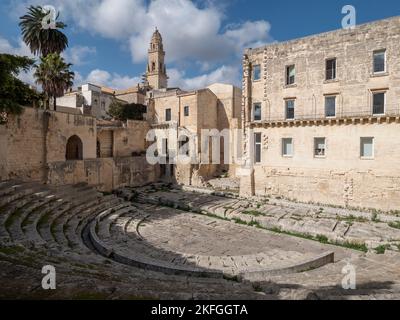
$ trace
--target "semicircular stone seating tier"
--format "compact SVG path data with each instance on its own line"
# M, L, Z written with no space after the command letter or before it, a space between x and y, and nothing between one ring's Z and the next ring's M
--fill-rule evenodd
M270 232L200 215L169 208L143 204L135 204L137 208L133 209L104 210L92 223L90 229L90 236L93 244L100 253L123 263L147 269L168 273L207 277L237 277L241 279L251 278L253 275L264 276L299 272L323 266L334 261L334 252L316 242L275 234ZM345 256L348 252L339 248L334 249L339 256Z
M130 203L114 195L104 195L84 184L54 187L33 182L10 181L0 181L0 280L2 284L0 291L0 298L38 298L51 297L64 299L73 297L74 292L92 293L99 292L106 297L146 297L160 299L174 298L189 299L197 298L205 299L226 297L227 291L232 299L242 299L246 297L261 298L259 294L255 293L251 285L218 279L199 281L195 281L186 277L171 276L125 265L100 255L91 245L88 234L88 225L101 213L117 214L122 217L134 213L137 209ZM44 265L54 265L57 271L57 290L44 292L40 290L42 275L40 271Z

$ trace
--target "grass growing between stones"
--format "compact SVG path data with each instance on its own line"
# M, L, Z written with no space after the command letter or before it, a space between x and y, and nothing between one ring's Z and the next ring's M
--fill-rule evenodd
M23 247L19 246L12 246L8 247L1 247L0 249L0 253L7 255L12 255L24 252L25 249Z
M251 210L246 210L248 211L243 211L242 214L244 214L254 216L256 217L263 216L263 213L259 212L261 211Z
M374 249L377 255L378 254L385 254L386 250L389 249L390 246L388 245L381 245L375 248Z
M346 217L337 217L338 221L343 221L351 223L357 222L362 223L370 222L369 221L367 218L359 217L352 215L350 215Z
M396 229L400 229L400 221L396 221L398 222L392 222L388 223L389 226Z

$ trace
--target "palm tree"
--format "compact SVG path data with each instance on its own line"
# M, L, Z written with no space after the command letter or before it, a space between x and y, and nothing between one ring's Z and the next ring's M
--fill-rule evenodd
M70 88L72 88L74 76L74 72L70 71L71 64L67 64L64 60L58 53L53 53L40 58L41 62L36 68L34 75L36 79L36 83L42 86L43 90L46 95L48 102L50 97L54 99L53 100L54 110L56 110L56 98L63 96L64 92Z
M20 18L20 25L22 32L23 39L34 55L46 56L51 53L60 53L68 47L68 40L65 34L59 30L63 29L67 26L62 22L55 22L55 28L43 28L42 23L43 20L49 12L45 10L40 6L30 6L28 9L28 13ZM58 18L57 14L56 21Z

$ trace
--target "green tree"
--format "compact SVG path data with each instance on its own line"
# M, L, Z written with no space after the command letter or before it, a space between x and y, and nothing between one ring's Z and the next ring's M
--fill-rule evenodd
M30 6L28 9L28 13L20 18L20 22L19 24L21 28L23 39L34 55L45 56L51 53L60 53L68 47L68 38L63 32L59 31L67 26L62 22L56 21L55 25L56 28L43 28L42 22L49 12L47 12L40 6ZM57 14L56 20L59 18Z
M74 76L74 72L70 71L71 64L67 64L64 60L58 53L53 53L41 58L40 63L36 68L34 75L36 79L36 83L42 86L43 91L46 95L47 102L49 98L53 98L54 111L56 109L56 98L63 96L65 91L72 87L73 83Z
M130 120L143 120L143 114L146 113L147 108L144 105L132 103L133 104L123 104L120 102L116 100L114 100L111 104L109 108L108 114L117 120L125 121L129 119Z
M40 95L26 84L17 78L18 74L22 71L29 71L35 61L27 57L24 57L7 54L0 54L0 112L5 116L2 122L4 122L8 114L19 114L23 111L22 106L31 105L40 99Z

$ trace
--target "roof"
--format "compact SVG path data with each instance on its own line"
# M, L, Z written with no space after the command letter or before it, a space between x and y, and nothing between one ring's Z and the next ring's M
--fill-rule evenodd
M120 90L116 90L115 93L117 95L122 95L132 93L137 93L141 90L140 89L139 85L137 85L126 89Z

